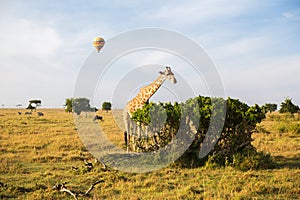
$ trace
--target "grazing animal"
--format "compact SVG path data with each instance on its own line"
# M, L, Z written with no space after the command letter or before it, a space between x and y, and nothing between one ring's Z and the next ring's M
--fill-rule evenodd
M161 71L160 70L159 75L155 81L148 85L140 89L139 93L131 100L128 102L125 108L123 115L123 117L125 125L126 133L123 134L127 134L127 140L125 140L129 143L130 142L131 130L131 125L133 128L137 126L136 125L132 119L132 114L138 109L142 109L145 103L147 103L149 100L156 92L161 86L165 80L170 80L175 85L177 81L175 77L173 72L172 72L170 67L167 66L163 72Z
M22 113L23 112L18 112L18 115L21 115Z
M45 115L41 112L37 112L38 116L43 116Z
M93 118L93 121L99 120L103 121L103 117L98 115L94 115L96 116Z
M31 115L33 113L29 112L25 112L25 115Z

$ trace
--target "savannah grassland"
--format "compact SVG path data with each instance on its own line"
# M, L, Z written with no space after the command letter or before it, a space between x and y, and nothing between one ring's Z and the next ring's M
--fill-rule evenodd
M98 180L103 180L89 194L85 199L222 199L300 199L300 118L299 114L293 115L268 114L266 119L257 126L258 133L253 134L253 143L259 151L272 154L271 155L277 163L276 169L240 171L229 166L222 168L213 168L209 165L201 168L189 169L182 169L170 166L154 172L138 174L127 173L113 170L103 170L101 165L95 164L94 168L89 171L82 160L93 162L94 158L86 149L79 137L75 128L72 115L65 112L61 109L47 109L41 110L46 116L39 117L34 111L31 115L24 115L25 110L9 109L0 109L0 199L73 199L73 197L65 192L60 192L51 188L58 183L67 182L66 187L73 192L85 192L91 184ZM123 134L115 124L110 112L98 111L98 114L104 117L104 121L99 123L109 138L118 145L123 146ZM17 111L23 111L22 115L18 115Z

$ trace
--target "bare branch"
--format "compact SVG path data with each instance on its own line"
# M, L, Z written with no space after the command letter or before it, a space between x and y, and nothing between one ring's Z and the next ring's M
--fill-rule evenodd
M85 195L88 195L89 192L93 190L96 185L102 182L104 182L104 180L100 180L98 181L97 181L91 185L89 189L85 192Z
M65 185L67 184L67 182L61 183L63 184L58 184L52 187L52 189L53 189L57 190L61 192L65 192L73 196L75 200L78 200L77 196L88 196L89 194L94 188L97 184L104 182L104 180L99 180L95 182L94 182L85 193L77 193L70 191L72 190L67 189Z
M67 189L65 185L68 183L66 182L61 183L63 184L58 184L52 187L52 189L53 189L57 190L61 192L66 192L73 196L75 199L75 200L79 200L77 199L77 195L71 191Z
M63 188L59 191L64 192L66 192L73 196L75 200L79 200L77 199L77 195L69 190L65 188Z

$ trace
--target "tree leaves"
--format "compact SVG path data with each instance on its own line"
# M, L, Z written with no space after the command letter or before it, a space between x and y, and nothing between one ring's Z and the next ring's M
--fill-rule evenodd
M200 96L197 97L188 99L185 103L180 104L176 102L174 104L168 103L161 103L157 104L152 102L147 104L141 109L137 110L133 115L133 120L146 125L155 125L160 124L160 128L164 122L164 126L160 129L161 135L163 132L164 138L160 138L161 144L164 144L172 139L179 129L181 119L185 119L182 115L184 112L186 116L190 111L190 120L198 127L195 139L183 156L193 160L194 164L199 163L203 163L196 155L203 144L205 137L214 137L214 147L208 156L211 155L219 155L214 160L220 164L224 164L237 153L250 148L256 151L251 144L251 135L254 131L257 123L260 123L265 117L264 109L256 104L254 106L250 106L237 99L228 98L225 100L221 98L215 98ZM221 126L225 116L225 122L220 135L212 135L208 136L207 133L210 126L217 126L210 129L215 130ZM218 115L222 117L212 122L212 118ZM158 131L157 127L153 126L152 129ZM186 163L186 159L180 159L182 160ZM226 112L226 114L221 114Z

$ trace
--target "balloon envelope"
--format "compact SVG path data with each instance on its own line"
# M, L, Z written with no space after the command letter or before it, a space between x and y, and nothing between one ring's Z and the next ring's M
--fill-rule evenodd
M100 49L101 50L105 43L104 39L100 37L96 37L93 41L93 45L99 53Z

